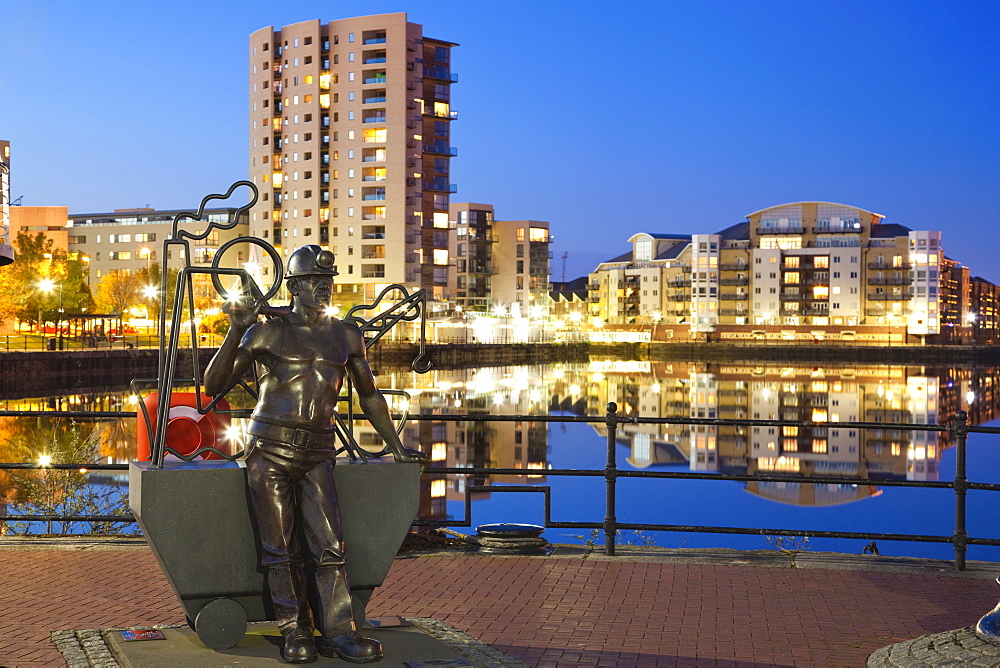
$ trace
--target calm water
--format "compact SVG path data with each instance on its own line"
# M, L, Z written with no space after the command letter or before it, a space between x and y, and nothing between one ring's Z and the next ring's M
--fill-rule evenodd
M954 475L954 450L946 434L913 435L893 428L894 423L942 424L958 410L968 410L973 424L998 426L1000 369L838 365L787 367L746 364L662 363L592 360L589 364L388 373L379 377L380 388L408 391L410 413L520 415L602 415L607 401L615 401L623 413L648 417L712 417L829 421L825 428L793 430L769 427L692 428L685 425L623 425L618 432L617 462L621 469L741 473L778 472L802 477L802 483L762 484L710 480L692 481L619 479L617 517L620 522L911 533L948 535L953 530L954 500L952 491L807 483L809 477L823 475L894 480L950 480ZM550 485L553 521L601 521L604 516L604 479L545 476L546 468L602 469L607 455L603 424L410 422L403 431L404 444L429 451L438 466L488 466L525 469L525 475L471 480L458 476L429 483L420 510L424 518L463 518L465 484ZM0 461L29 461L47 453L56 461L82 461L69 432L92 437L102 461L125 462L135 455L134 420L79 421L75 426L47 418L0 418ZM472 525L500 522L543 523L541 494L475 494ZM131 410L135 405L123 391L0 402L2 409ZM765 537L663 532L623 538L638 543L651 536L660 546L771 548ZM1000 442L995 435L971 434L968 442L968 474L971 481L1000 483ZM969 492L968 528L971 536L1000 537L989 492ZM880 541L881 554L952 558L951 545ZM860 553L867 540L812 539L811 549ZM591 537L583 531L548 529L544 535L552 542L579 542ZM0 488L8 502L25 498L26 489L0 472ZM971 546L968 558L1000 561L1000 549ZM883 422L885 429L852 430L835 427L837 422ZM368 428L357 429L361 445L374 446L378 438ZM125 477L103 475L102 485L123 484ZM405 399L388 397L398 410Z

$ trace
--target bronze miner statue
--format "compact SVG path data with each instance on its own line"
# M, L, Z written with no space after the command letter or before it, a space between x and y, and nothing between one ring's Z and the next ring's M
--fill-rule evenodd
M375 662L383 657L380 642L362 636L354 626L342 541L342 529L333 473L335 454L334 418L345 375L349 375L359 396L362 409L397 461L426 461L426 454L402 447L385 400L377 388L367 360L362 332L354 323L342 321L327 314L335 271L333 254L313 244L296 250L289 258L286 279L292 307L266 320L258 321L259 311L240 300L225 307L231 324L225 340L205 371L204 384L208 394L221 394L258 364L259 397L250 421L246 463L248 487L260 534L262 561L278 625L284 639L283 659L291 664L316 661L317 653L359 663ZM298 524L305 539L305 556L299 540Z

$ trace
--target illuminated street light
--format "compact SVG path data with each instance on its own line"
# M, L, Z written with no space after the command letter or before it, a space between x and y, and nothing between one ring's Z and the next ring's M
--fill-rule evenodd
M39 281L38 286L40 290L46 293L51 293L54 289L58 288L59 292L59 302L58 315L56 321L56 328L58 332L59 342L59 350L63 348L61 324L61 315L63 311L63 296L62 283L57 283L49 278L45 278ZM42 320L42 310L39 306L39 321L40 333L43 333ZM51 258L51 253L45 256Z

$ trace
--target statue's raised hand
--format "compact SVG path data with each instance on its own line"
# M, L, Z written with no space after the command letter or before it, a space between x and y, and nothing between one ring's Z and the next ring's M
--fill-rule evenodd
M260 314L260 304L254 304L248 299L244 297L240 297L234 300L226 301L222 308L223 312L228 316L231 328L239 332L244 332L251 326L257 322Z

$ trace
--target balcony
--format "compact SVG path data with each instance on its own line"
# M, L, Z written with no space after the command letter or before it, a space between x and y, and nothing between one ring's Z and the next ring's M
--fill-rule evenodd
M758 235L781 234L801 234L805 232L805 228L802 226L785 226L781 227L760 227L756 228L756 232Z
M747 271L749 266L745 263L731 263L729 264L720 264L720 271Z
M437 110L430 108L426 108L423 113L424 116L454 120L458 119L458 112L450 110Z
M896 271L909 271L912 267L909 263L905 264L893 265L882 262L874 262L866 264L869 270Z
M448 183L446 178L440 177L428 178L423 179L423 187L425 191L444 192L453 193L457 192L457 185Z
M364 64L382 64L386 63L386 58L383 54L383 56L378 56L369 58L365 58L362 62Z
M860 224L852 224L850 225L826 226L816 226L812 228L813 233L818 234L836 234L840 233L845 234L860 234L863 230L863 226Z
M783 291L779 294L780 300L799 301L810 301L818 299L811 292L801 292ZM821 298L821 300L827 300L826 296Z
M909 301L912 297L908 294L898 294L876 293L869 293L866 298L871 301Z
M745 277L740 278L732 278L720 279L719 283L723 286L745 286L749 284L749 279Z
M386 123L386 115L374 115L368 116L366 115L363 119L362 123Z
M426 65L425 63L423 70L423 76L425 77L454 83L458 81L457 73L451 71L448 67L437 65Z
M425 142L423 145L423 150L424 152L438 155L453 156L457 155L457 149L449 146L447 142L443 141L436 141L432 142Z
M364 84L386 84L386 77L384 73L380 75L370 76L363 79Z
M867 281L869 285L910 285L913 281L908 277L870 277Z
M719 295L719 299L724 300L748 300L748 293L723 293Z
M384 94L382 95L372 96L366 97L362 100L364 104L378 103L386 103L386 98Z
M692 283L690 279L686 280L672 280L665 283L665 287L672 289L690 288Z
M719 316L748 316L749 312L745 309L719 309Z
M671 295L667 297L667 301L680 302L689 302L691 299L691 295L687 294L674 294L676 295Z
M467 269L467 274L488 275L492 275L496 273L492 264L483 262L469 262Z

